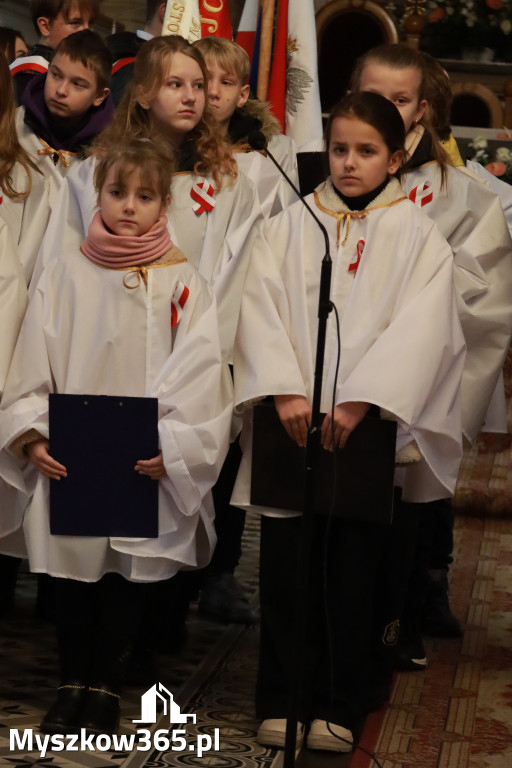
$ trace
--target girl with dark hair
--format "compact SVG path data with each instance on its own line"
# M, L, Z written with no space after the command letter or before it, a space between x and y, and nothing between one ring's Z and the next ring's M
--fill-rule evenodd
M429 501L453 493L461 454L459 385L464 356L464 342L454 302L451 250L434 225L407 199L396 176L403 159L404 126L397 109L376 93L351 94L332 110L326 129L330 176L306 199L328 232L332 261L331 299L340 317L340 367L336 369L337 339L334 312L328 318L321 410L326 413L321 430L322 447L331 451L342 448L372 406L398 423L395 485L407 500ZM388 692L393 644L397 641L401 584L410 547L409 524L396 507L392 526L351 519L314 517L313 571L308 595L298 595L295 586L301 519L297 514L260 507L262 513L260 574L261 639L256 708L263 721L257 737L262 744L283 746L290 682L295 672L290 663L296 604L306 602L310 629L307 636L308 677L299 706L299 720L310 727L306 744L315 750L350 751L354 730L364 713L381 704ZM300 201L263 225L248 271L235 347L235 403L247 409L242 438L244 453L232 501L237 506L250 507L251 407L254 400L272 394L278 415L291 440L304 447L311 416L321 262L325 251L322 232ZM359 472L364 483L365 466Z
M4 26L0 26L0 48L6 57L8 64L12 63L15 59L28 55L28 48L22 34L17 30Z

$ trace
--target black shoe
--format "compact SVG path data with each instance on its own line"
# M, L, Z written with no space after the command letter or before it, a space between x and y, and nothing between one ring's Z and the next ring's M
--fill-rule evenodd
M400 637L395 649L395 658L394 669L401 671L425 671L427 667L427 659L421 635L419 633L411 631Z
M448 593L448 582L446 569L437 571L429 571L430 581L423 614L421 629L424 634L435 637L454 638L461 637L463 633L460 623L450 609Z
M80 720L86 697L87 687L80 683L69 683L59 687L56 701L50 708L44 717L40 725L40 729L43 733L54 734L70 734L79 733L80 725Z
M112 734L118 732L120 717L120 697L117 693L110 690L108 686L98 685L89 687L80 722L80 727L91 733L100 734Z
M259 613L257 609L250 605L234 575L230 573L208 574L199 602L199 612L204 615L214 620L226 623L253 624L259 622Z
M129 646L123 653L120 659L122 680L124 684L132 686L153 686L159 679L158 669L153 649L147 646L143 647L139 646Z

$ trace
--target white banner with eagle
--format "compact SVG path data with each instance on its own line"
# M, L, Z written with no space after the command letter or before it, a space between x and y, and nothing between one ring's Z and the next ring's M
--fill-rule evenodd
M298 146L321 138L323 134L318 80L316 26L313 0L288 0L288 34L287 47L288 51L286 101L286 133L293 138Z

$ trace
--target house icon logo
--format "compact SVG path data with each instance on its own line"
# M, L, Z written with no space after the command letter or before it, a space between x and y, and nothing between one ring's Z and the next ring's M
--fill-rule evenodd
M164 687L161 683L156 683L141 696L141 718L138 720L132 720L133 723L156 724L158 718L157 709L157 703L159 699L163 704L163 714L169 716L169 720L173 725L178 724L184 724L188 722L196 723L196 714L182 714L179 705L175 703L173 694Z

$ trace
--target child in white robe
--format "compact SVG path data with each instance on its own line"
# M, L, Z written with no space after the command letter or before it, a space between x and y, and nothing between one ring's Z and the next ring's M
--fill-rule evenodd
M208 97L211 110L224 135L232 146L239 169L255 184L262 209L266 216L274 215L296 200L297 196L265 152L252 149L248 142L250 134L258 131L262 133L272 154L295 185L298 186L296 147L293 139L283 134L278 119L271 113L268 104L249 97L250 60L246 51L238 44L225 38L215 37L203 37L193 44L203 53L208 72Z
M435 227L407 198L394 176L403 158L404 127L397 110L376 93L348 96L331 114L326 130L331 176L306 198L328 233L333 263L331 297L341 318L341 360L336 379L337 330L331 314L327 331L321 410L327 414L321 428L323 448L332 449L332 430L336 447L343 447L372 404L391 413L398 423L398 455L406 448L412 462L397 471L396 481L406 499L428 501L453 493L462 450L459 389L464 356L464 343L455 305L451 250ZM314 573L309 596L296 594L295 582L301 518L279 509L259 509L263 512L260 567L261 639L256 708L263 721L257 738L264 744L283 746L292 670L289 660L294 634L294 608L298 602L308 601L307 669L311 671L298 706L300 723L311 723L307 741L308 747L342 752L352 748L354 726L366 711L381 704L389 681L386 657L397 637L400 583L410 545L408 524L397 507L392 527L335 518L330 521L328 542L324 542L327 525L324 518L314 520ZM235 404L250 407L253 401L273 394L278 414L290 438L303 447L310 422L314 374L320 270L325 249L322 232L300 201L264 224L249 266L235 346ZM250 410L246 413L242 464L231 503L250 507L251 445ZM328 604L329 628L322 609Z
M358 62L352 78L352 90L368 90L379 93L394 102L403 117L407 136L408 168L402 183L411 200L428 216L434 220L452 248L460 318L466 340L467 352L462 388L463 430L468 441L474 440L483 426L488 406L503 366L512 330L512 243L498 196L484 186L452 166L438 141L424 128L429 125L425 115L427 109L425 65L422 54L402 44L372 48Z
M112 119L114 108L109 94L110 58L108 50L99 36L88 29L64 38L57 47L47 72L33 77L25 89L21 105L16 112L16 128L19 141L44 178L44 195L34 189L29 196L31 218L29 231L25 236L20 251L28 285L31 278L37 254L48 224L48 220L64 178L72 165L85 157L85 149Z
M252 149L247 141L251 133L260 132L268 143L269 149L292 181L298 186L298 179L295 144L292 139L282 134L279 122L272 114L267 104L249 97L250 60L246 50L231 40L218 37L204 37L194 43L194 47L202 52L208 72L208 104L222 134L231 146L239 170L255 184L262 212L266 216L275 215L297 199L295 193L271 160L261 152ZM238 438L233 442L214 493L216 515L215 522L218 539L212 561L208 567L199 602L199 611L211 618L229 623L255 623L258 618L257 612L244 598L233 576L241 557L245 512L229 504L241 458Z
M449 93L449 88L441 89L436 83L442 76L425 55L402 44L380 46L369 51L358 61L352 79L352 90L372 90L393 101L401 113L407 134L408 168L402 183L411 200L436 223L452 249L459 314L467 346L466 358L462 381L462 423L464 437L472 442L483 427L489 407L499 381L512 330L512 242L499 198L492 190L451 165L436 134L430 131L429 111L433 124L446 135L446 119L443 115L443 97ZM423 671L427 662L420 631L420 624L429 625L426 609L429 590L445 601L445 630L440 626L440 632L457 637L461 634L460 625L449 609L447 576L453 545L453 513L450 502L447 498L422 510L414 577L410 585L410 595L402 640L405 644L398 662L401 668ZM421 563L426 563L432 575L428 577ZM431 104L427 99L433 92L436 96Z
M122 141L124 136L139 136L170 145L176 157L176 172L173 182L173 197L168 212L169 227L173 240L186 254L190 262L210 284L216 296L223 356L231 364L234 337L254 226L262 216L255 187L243 174L239 174L229 146L212 115L207 96L208 78L203 56L198 49L179 36L153 38L141 46L134 63L134 78L124 96L111 125L98 140L96 150L100 157L107 142ZM95 156L81 164L68 175L39 258L38 266L42 267L53 258L52 240L64 229L67 247L73 248L76 240L86 230L95 210L92 177L96 161ZM225 600L228 620L254 620L255 614L229 573ZM242 526L233 519L230 525L240 540ZM174 623L170 641L174 643L179 634ZM174 600L175 605L185 595L185 587Z
M20 251L18 247L23 241L33 215L29 202L43 193L43 178L18 141L15 126L15 108L13 87L7 61L2 51L0 51L0 255L2 259L1 273L4 279L4 287L8 293L14 287L13 278L23 277L19 259ZM9 301L5 295L2 299L2 306L7 314L2 318L3 340L1 349L0 380L3 387L26 305L26 288L18 285L15 290L19 295L15 302ZM13 606L19 559L0 555L0 614L10 610ZM7 511L9 500L4 488L2 509L4 515ZM31 190L37 190L32 197L28 196Z
M128 582L155 582L170 578L182 568L200 567L208 562L215 539L210 493L227 450L232 408L232 389L228 370L221 357L215 302L207 285L169 238L166 215L173 158L161 147L143 140L112 147L97 171L99 207L80 249L59 251L46 268L34 292L18 341L0 412L0 476L19 491L18 515L1 521L1 550L21 555L19 531L22 525L31 570L55 576L61 683L57 700L40 724L44 732L75 733L80 726L99 734L116 730L119 719L120 657L126 626L141 609L140 596ZM156 457L141 456L133 470L158 482L159 524L157 539L134 539L51 535L49 528L49 477L65 482L66 468L52 457L48 431L48 398L49 392L157 397L160 452Z

